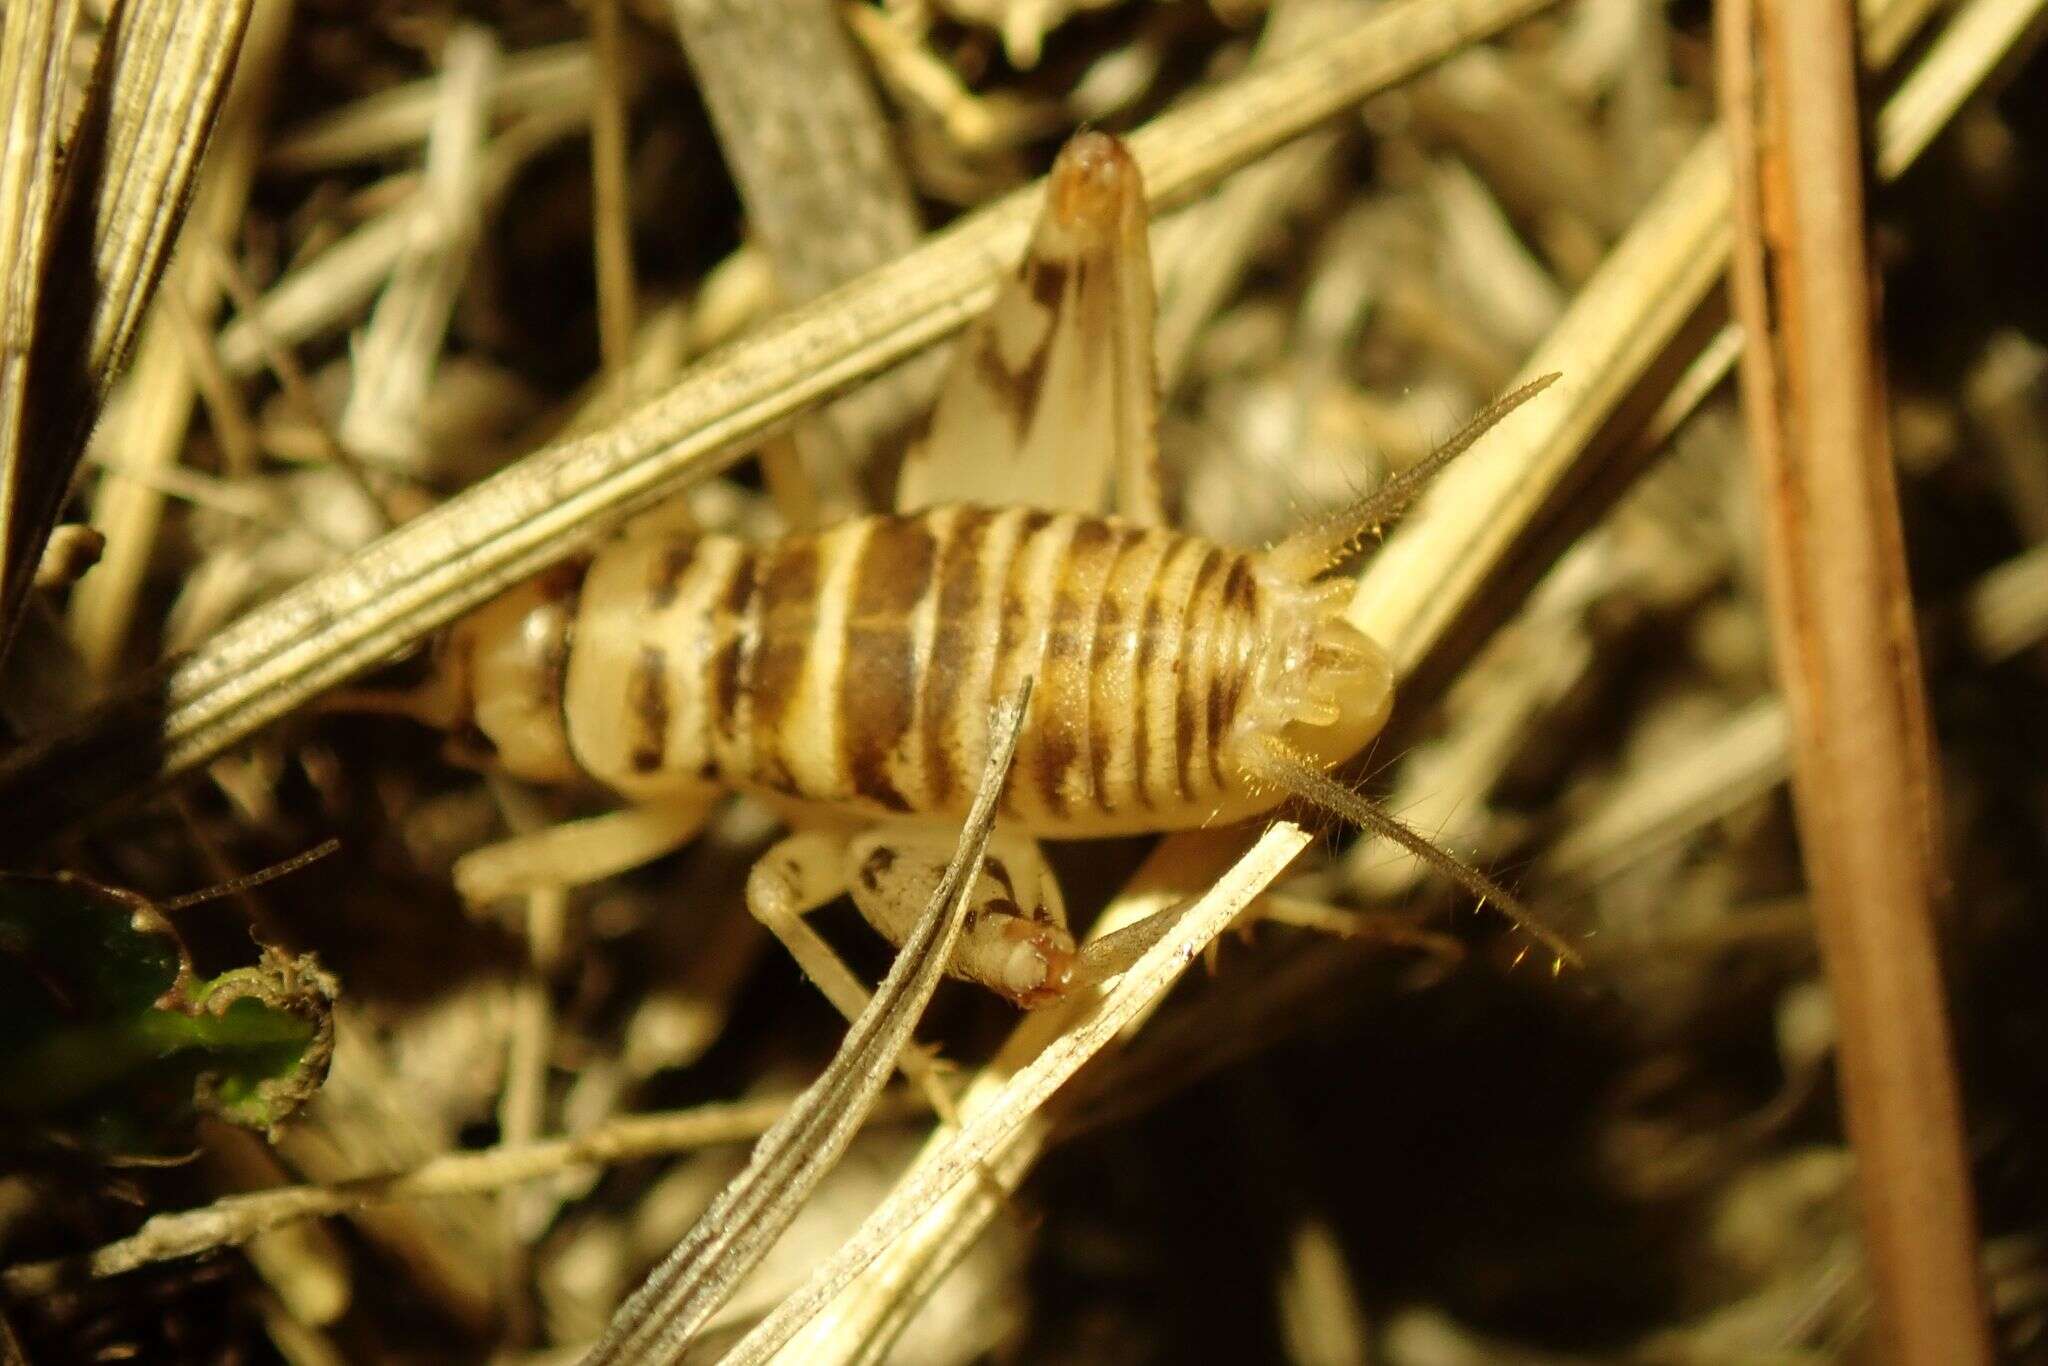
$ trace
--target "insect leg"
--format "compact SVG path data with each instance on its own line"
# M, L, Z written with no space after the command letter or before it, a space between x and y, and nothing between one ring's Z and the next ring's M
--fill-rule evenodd
M680 847L696 835L723 794L715 788L653 804L639 805L526 833L474 850L457 861L453 870L454 884L467 902L479 904L549 886L578 886L640 866Z
M1064 994L1074 949L1058 884L1035 841L1009 832L992 836L948 970L954 975L980 984L1027 1008ZM955 833L933 827L893 826L866 832L848 843L846 861L852 898L870 924L893 942L901 942L938 886L952 854Z
M798 831L772 846L755 864L748 877L745 900L751 913L781 942L809 978L850 1023L859 1018L872 995L830 945L803 918L848 890L846 839L841 835L817 831ZM951 1096L938 1077L939 1063L928 1052L911 1047L898 1060L903 1073L923 1089L944 1121L952 1122L955 1114Z

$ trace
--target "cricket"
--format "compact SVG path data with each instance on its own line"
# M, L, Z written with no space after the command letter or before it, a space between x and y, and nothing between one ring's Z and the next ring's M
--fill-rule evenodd
M1550 375L1504 395L1426 460L1263 550L1227 546L1166 526L1160 484L1146 199L1136 163L1113 136L1085 132L1060 153L1025 261L960 343L925 429L904 457L894 510L761 544L713 534L630 534L495 599L443 637L424 685L358 703L407 714L458 736L508 775L541 784L593 779L625 799L620 809L476 849L456 865L457 887L473 903L619 873L685 845L729 792L764 800L792 830L753 867L746 903L845 1014L856 1015L866 992L803 917L846 893L877 932L899 944L938 882L988 756L991 707L1030 678L1036 687L950 972L1027 1008L1128 966L1129 949L1077 950L1060 890L1037 842L1172 831L1249 819L1297 798L1409 850L1509 917L1564 962L1574 951L1504 888L1330 775L1385 725L1394 685L1386 652L1344 618L1352 584L1332 572L1484 431L1552 381Z

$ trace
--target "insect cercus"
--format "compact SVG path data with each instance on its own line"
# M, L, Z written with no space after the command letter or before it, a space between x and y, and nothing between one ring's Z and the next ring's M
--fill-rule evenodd
M1112 136L1084 132L1061 151L1026 260L961 343L925 431L904 460L895 510L760 544L709 533L627 536L508 593L454 627L441 644L432 678L403 702L414 716L482 736L503 771L540 783L592 777L626 799L620 810L490 845L457 864L457 883L471 900L596 879L686 844L722 797L736 789L768 801L793 828L753 869L746 900L842 1009L857 1014L865 992L802 916L846 892L878 932L900 943L941 877L989 751L991 706L1029 677L1036 687L950 971L1028 1007L1122 963L1078 958L1059 889L1036 841L1176 830L1251 817L1297 795L1403 844L1521 919L1512 896L1326 774L1380 730L1392 704L1392 675L1385 652L1344 618L1350 583L1325 575L1447 460L1549 379L1501 398L1421 467L1264 550L1234 548L1164 526L1157 465L1152 282L1143 191L1136 163Z

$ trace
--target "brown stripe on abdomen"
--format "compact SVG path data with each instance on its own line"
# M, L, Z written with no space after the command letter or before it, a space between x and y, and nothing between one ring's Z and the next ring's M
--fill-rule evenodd
M675 602L683 576L691 567L696 555L697 544L691 541L678 541L667 546L651 560L647 599L647 606L657 612L665 610Z
M1066 817L1077 810L1100 809L1092 752L1093 675L1098 644L1098 623L1118 539L1109 524L1089 518L1076 524L1062 559L1048 624L1046 648L1038 676L1037 724L1040 734L1032 774L1046 809L1056 817Z
M920 735L921 760L927 799L934 808L943 808L962 789L963 779L954 772L956 737L954 721L970 669L988 648L976 631L984 601L983 580L989 529L998 516L987 508L962 508L939 552L936 568L937 612L936 628L922 683Z
M959 818L978 783L989 744L989 709L1031 678L1037 689L1000 810L1020 830L1056 837L1197 824L1219 811L1237 779L1221 751L1237 722L1261 632L1257 559L1162 529L1022 508L942 507L915 516L864 518L757 548L718 535L675 544L630 543L601 552L584 584L563 709L582 719L571 741L585 770L636 795L712 782L866 810Z
M666 652L659 646L645 645L637 655L626 691L628 723L633 729L628 761L635 772L643 775L657 773L665 762L670 711Z
M991 692L972 701L983 712L1016 687L1026 675L1036 677L1038 661L1037 648L1044 636L1038 606L1046 589L1031 580L1028 567L1035 563L1034 542L1060 519L1054 513L1029 508L1017 513L1018 531L1002 571L999 618L990 676ZM1025 791L1017 770L1027 770L1048 708L1042 700L1033 698L1019 742L1012 772L1004 787L999 809L1003 814L1015 816L1023 809L1020 799ZM971 727L983 742L967 747L977 766L986 752L986 715L960 718L963 731ZM971 772L959 775L963 789L970 792L979 775Z
M551 715L561 734L564 746L573 755L569 740L570 728L566 705L566 673L574 645L582 586L591 561L586 557L579 557L554 566L540 576L541 590L555 612L554 622L545 632L539 683L540 701L543 709Z
M1144 715L1139 659L1144 646L1143 628L1149 592L1172 543L1166 535L1138 527L1119 528L1115 545L1107 557L1095 620L1096 647L1089 673L1090 692L1088 707L1090 781L1095 809L1104 812L1142 808L1148 801L1143 781Z
M1202 790L1199 772L1205 768L1201 748L1207 742L1205 694L1211 669L1197 629L1205 592L1223 570L1225 555L1220 549L1210 548L1203 558L1181 615L1184 629L1183 646L1178 664L1175 715L1175 764L1181 797L1190 800L1197 799Z
M840 666L838 705L840 766L858 796L900 812L912 807L890 775L890 764L911 727L918 688L912 614L932 583L938 548L926 517L877 519L863 545L853 579Z
M1222 587L1215 625L1215 661L1210 678L1208 701L1208 750L1211 781L1220 789L1229 782L1224 761L1225 741L1236 719L1243 692L1255 664L1258 613L1256 579L1249 557L1236 553Z
M712 747L718 766L729 781L743 781L751 772L751 731L746 709L746 686L760 648L761 634L757 600L761 581L761 554L751 551L737 563L711 618L714 639L706 670L712 710Z
M813 538L791 538L763 551L753 609L758 637L751 670L743 672L738 685L750 714L752 772L748 780L771 789L790 791L792 783L781 749L783 720L797 697L815 633L820 549Z

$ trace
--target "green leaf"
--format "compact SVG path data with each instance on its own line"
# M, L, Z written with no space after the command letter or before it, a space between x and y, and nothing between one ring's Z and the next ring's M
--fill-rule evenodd
M0 874L0 1120L109 1156L155 1156L190 1148L193 1117L208 1113L244 1126L268 1130L285 1120L318 1090L331 1057L335 984L311 956L297 958L266 947L258 964L200 980L171 923L141 896L67 873L52 877Z

